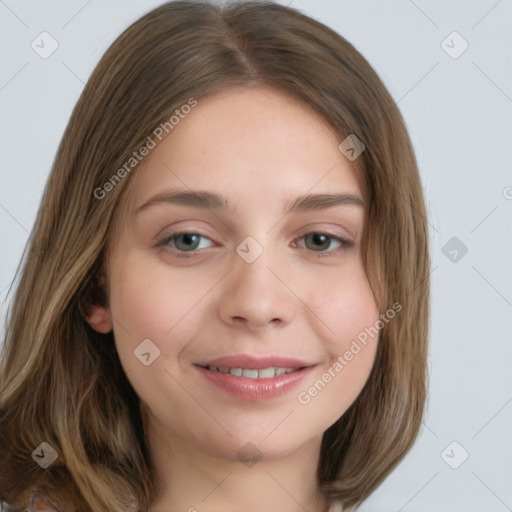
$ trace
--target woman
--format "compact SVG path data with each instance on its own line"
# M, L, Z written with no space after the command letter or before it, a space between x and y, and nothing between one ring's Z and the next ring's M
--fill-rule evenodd
M50 175L21 272L7 327L0 382L0 496L8 510L36 509L167 512L171 510L334 511L357 506L377 487L408 451L418 433L425 400L429 302L429 266L425 207L415 159L402 118L380 79L354 47L332 30L293 9L265 2L247 2L219 7L200 2L167 2L135 22L109 48L90 78L71 116Z

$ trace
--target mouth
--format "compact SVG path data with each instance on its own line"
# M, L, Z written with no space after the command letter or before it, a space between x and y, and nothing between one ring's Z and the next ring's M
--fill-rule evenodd
M207 383L213 384L216 389L222 390L233 397L247 401L262 401L278 397L288 392L313 371L317 365L294 358L278 356L263 357L244 355L236 355L221 358L194 365Z
M200 366L212 372L219 372L225 374L229 374L236 377L244 377L252 379L267 379L286 374L293 373L306 367L297 367L293 368L285 367L269 367L261 369L254 368L228 367L222 366L218 367L210 365Z

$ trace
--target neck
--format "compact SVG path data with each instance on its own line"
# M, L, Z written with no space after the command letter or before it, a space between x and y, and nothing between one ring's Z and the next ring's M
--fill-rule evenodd
M232 456L223 453L217 453L213 450L207 453L181 439L172 436L150 422L147 432L151 455L159 479L160 493L151 506L148 512L219 512L238 512L243 509L253 512L268 512L268 510L278 510L282 512L326 512L329 507L328 501L321 493L317 483L316 472L320 450L321 437L312 440L292 453L283 456L258 459L257 452L250 461L244 457L244 462L239 461L237 453ZM250 455L251 451L246 445L245 449Z

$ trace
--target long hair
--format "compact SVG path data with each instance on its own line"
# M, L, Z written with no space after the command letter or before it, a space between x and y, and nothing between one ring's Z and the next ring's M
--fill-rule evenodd
M105 261L115 213L124 199L137 166L127 168L126 163L181 106L235 86L265 85L286 93L312 108L338 133L341 141L353 134L366 145L356 162L358 179L363 183L367 201L362 246L363 264L381 312L398 302L404 309L382 328L373 369L360 395L342 417L324 433L317 475L319 486L328 498L340 500L346 508L360 504L385 478L410 448L419 431L426 395L426 367L429 320L429 266L427 217L417 164L402 117L380 78L360 53L339 34L298 11L269 2L239 2L220 7L201 1L172 1L153 10L128 27L107 50L90 77L74 109L57 152L33 228L13 284L15 292L8 315L0 372L0 501L12 507L26 507L31 494L40 492L52 499L62 512L145 512L157 494L155 470L151 462L138 397L125 376L111 334L98 334L83 319L92 304L108 305L105 283ZM32 454L45 442L56 451L57 459L44 470Z

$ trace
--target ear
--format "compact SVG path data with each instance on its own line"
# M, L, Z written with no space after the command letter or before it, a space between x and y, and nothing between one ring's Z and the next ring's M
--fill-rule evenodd
M93 330L105 334L109 333L112 329L112 323L110 314L107 309L101 306L97 305L90 306L90 312L84 317Z

